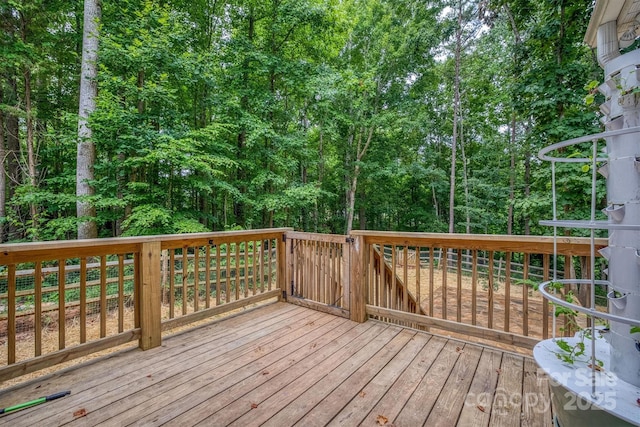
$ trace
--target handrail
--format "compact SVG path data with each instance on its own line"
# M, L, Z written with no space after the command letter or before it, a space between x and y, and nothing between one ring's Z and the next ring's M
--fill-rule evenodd
M291 302L360 321L375 317L407 326L442 329L524 346L536 340L541 326L547 335L549 308L528 294L529 286L518 282L532 279L530 266L534 256L542 271L541 281L548 280L553 239L548 237L356 231L347 236L295 232L286 228L92 240L6 244L0 246L0 289L0 328L7 340L0 362L0 381L134 339L143 350L160 344L163 330L268 299L290 297ZM589 238L560 237L558 244L561 255L587 257ZM16 352L17 344L29 333L35 337L33 356L26 359ZM461 256L452 261L446 255L436 259L434 247L444 254L454 250L463 256L468 250L471 264L464 269ZM53 350L43 344L43 332L48 327L57 341ZM71 318L80 325L80 338L64 326ZM89 323L99 324L98 336L90 336ZM597 239L595 245L605 247L608 239ZM470 310L460 301L471 297ZM504 267L495 267L491 260L499 260ZM522 329L512 325L521 317ZM105 325L116 321L114 331ZM416 248L423 251L416 257Z
M6 340L0 351L0 381L135 340L143 350L160 345L163 331L269 299L281 299L284 286L284 235L290 228L270 229L65 241L0 244L0 339Z
M456 248L493 251L529 251L542 254L554 254L554 238L549 236L496 235L480 234L415 233L405 232L365 231L359 230L350 233L355 236L362 236L367 242L372 244L383 243L400 245L407 244L426 246L440 246L450 248ZM589 245L591 239L579 237L565 237L557 237L558 251L565 255L586 256L590 255ZM598 238L596 242L596 247L603 248L607 246L607 238Z
M416 295L417 306L408 310L400 304L393 284L383 278L380 267L367 260L362 288L368 290L367 312L370 316L412 326L443 329L447 331L488 339L506 344L531 348L532 344L551 335L554 313L540 295L532 292L531 262L535 258L541 265L544 276L535 282L546 282L553 276L551 259L555 248L569 263L574 256L581 257L585 266L589 263L591 252L591 238L559 237L555 245L553 237L420 233L398 233L359 230L352 233L375 250L364 249L365 253L374 253L383 247L393 253L399 251L410 254L409 294ZM407 264L388 256L386 260L398 274L406 274ZM460 255L467 250L472 261L471 273L462 269ZM500 277L494 262L501 258L505 264L505 277ZM450 256L434 257L436 253L449 253L458 251L458 257L452 262ZM607 239L595 239L596 248L607 247ZM491 261L485 265L479 262L481 252ZM569 318L559 325L568 333ZM420 311L427 314L422 321L417 321ZM565 268L565 274L570 274L573 269ZM412 313L406 317L402 312ZM443 319L435 323L434 319Z

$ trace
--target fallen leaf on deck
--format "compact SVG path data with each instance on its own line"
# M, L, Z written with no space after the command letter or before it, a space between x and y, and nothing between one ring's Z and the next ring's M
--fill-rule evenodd
M365 397L366 396L366 392L362 391L359 393L360 398L361 397Z
M377 418L377 423L380 425L384 425L388 422L388 418L382 415L378 415Z
M254 403L252 403L251 406L252 409L254 409L258 408L258 404Z
M76 417L82 417L86 415L87 414L86 409L82 408L78 410L74 412L73 411L73 416Z
M477 406L477 410L478 408L481 412L485 412L485 407L481 405L475 405Z
M266 371L262 372L262 375L268 375L269 373L269 371Z
M501 374L502 370L501 372L501 369L496 369L496 372L499 374Z

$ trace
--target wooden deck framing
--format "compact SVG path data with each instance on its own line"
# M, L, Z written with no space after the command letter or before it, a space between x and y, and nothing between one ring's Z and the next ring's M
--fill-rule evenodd
M0 408L70 389L70 396L0 417L0 425L23 426L163 425L308 426L338 425L451 426L548 426L552 425L548 380L538 374L535 363L529 358L372 320L361 323L287 303L274 303L163 340L162 346L142 352L138 349L129 350L0 392Z

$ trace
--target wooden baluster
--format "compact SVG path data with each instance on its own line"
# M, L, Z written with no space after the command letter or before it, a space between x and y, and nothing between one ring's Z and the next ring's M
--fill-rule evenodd
M242 284L240 274L240 242L235 242L235 255L234 259L235 275L235 297L238 301L244 293L241 290Z
M456 319L458 323L461 323L462 305L461 303L462 299L462 250L457 248L457 308Z
M118 256L118 330L120 334L124 331L124 302L125 294L124 287L124 255L120 254Z
M477 325L477 295L478 273L478 251L474 249L472 252L472 325Z
M200 288L199 283L200 265L199 267L200 260L199 253L200 249L197 245L194 248L194 264L193 268L194 274L194 285L193 283L194 291L194 304L193 302L194 312L199 311L199 296Z
M494 301L494 252L490 250L489 255L488 278L488 286L489 284L488 293L488 328L491 329L493 328Z
M187 309L188 301L187 297L188 291L188 247L183 247L182 250L182 315L187 315Z
M415 263L416 285L416 309L415 313L421 313L421 260L420 256L421 252L421 248L416 246L415 251Z
M8 356L8 365L16 363L16 336L17 332L16 323L16 290L17 286L16 277L16 269L15 264L10 264L8 267L8 275L7 280L8 290L7 301L8 311L7 334Z
M65 348L66 341L65 337L66 327L66 312L65 301L66 297L65 290L65 260L63 259L58 260L58 320L59 340L58 347L60 350Z
M216 306L221 306L221 286L222 282L221 269L221 252L220 245L216 243L215 247L216 277L215 283L216 295Z
M169 277L170 287L170 305L169 309L170 313L169 314L170 319L173 319L175 316L175 277L176 273L175 262L175 249L170 249L170 257L169 261L170 265L170 273Z
M403 273L403 284L404 282L403 291L403 311L409 312L409 306L408 287L409 283L408 282L408 247L404 245L403 254L404 258Z
M428 310L429 316L434 317L434 269L435 271L434 264L435 252L433 247L429 247L429 297L428 295L429 300L429 308Z
M251 273L252 277L253 295L257 294L258 285L257 278L258 278L256 265L257 267L257 253L258 243L257 241L253 241L252 256L252 268Z
M273 274L272 270L273 258L272 250L273 246L273 240L268 240L268 290L272 290Z
M248 269L249 263L248 253L249 249L249 241L244 241L244 253L243 260L244 262L242 270L243 274L244 290L244 296L247 297L249 296L249 267ZM279 280L283 280L282 276ZM280 253L280 251L277 252Z
M528 311L528 287L527 282L529 278L529 266L530 254L525 253L523 263L523 282L524 280L523 289L523 317L522 326L523 330L522 332L524 336L529 336L528 327L529 320Z
M225 246L226 272L225 270L226 275L225 280L226 287L225 296L225 302L230 302L231 300L231 262L231 248L230 243L226 243Z
M447 284L448 262L448 248L443 247L441 250L442 276L442 318L447 320Z
M396 275L397 267L397 258L396 260L397 247L394 245L392 245L391 271L390 273L392 283L391 290L391 308L395 310L399 309L397 299L397 280L396 282L397 274Z
M331 291L331 283L329 279L328 281L329 276L330 254L330 248L331 244L328 242L324 242L323 261L322 275L323 279L323 286L325 290L326 299L325 303L329 305L333 305L335 301L335 298Z
M35 345L35 356L40 356L42 353L42 265L41 261L37 261L35 266L34 289L35 308L34 323ZM80 323L81 338L84 330L85 341L80 342L86 342L86 294L85 297L85 304L82 304L82 294L81 296L81 305L80 309L81 315L81 325ZM80 288L82 293L83 284L82 280L84 277L85 288L86 290L86 259L82 258L81 261L81 269L82 271L82 261L84 261L85 269L85 274L83 277L81 272L81 281ZM83 310L84 306L84 317L82 316Z
M107 280L106 261L106 256L104 255L100 257L100 338L106 337L107 325L107 314L108 310L107 303L107 288L106 284Z
M205 308L210 308L210 303L211 281L211 246L207 245L205 248L205 295L204 293L205 299Z
M510 308L511 300L510 302L511 272L511 262L512 252L506 252L505 277L505 295L504 299L505 311L504 330L508 333L510 330Z

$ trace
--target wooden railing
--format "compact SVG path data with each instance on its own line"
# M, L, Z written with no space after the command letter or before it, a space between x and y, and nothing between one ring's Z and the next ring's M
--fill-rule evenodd
M109 239L0 245L0 381L136 340L143 350L160 345L163 331L271 298L281 298L284 287L284 234L291 229L265 230Z
M505 344L528 348L552 334L553 310L533 288L530 273L533 265L538 264L544 281L554 276L552 258L554 251L553 238L547 237L371 232L353 231L352 238L360 240L363 248L363 270L361 286L366 294L366 312L368 316L411 326L416 326L481 338ZM573 256L582 257L583 264L591 257L590 240L581 238L558 238L555 249L562 257L562 263L568 267ZM556 327L556 333L563 333L568 329L566 320L561 318ZM471 272L465 272L462 266L464 256L471 257ZM499 275L495 267L498 258L504 262L504 269ZM606 246L606 239L597 239L596 249ZM396 277L389 280L388 270L396 271ZM450 255L444 257L434 256L438 252ZM385 263L380 263L380 254L384 254ZM567 278L556 271L556 278ZM483 258L487 260L486 265L477 261ZM520 264L520 269L514 269L514 264Z
M289 302L305 306L344 317L350 318L350 280L351 262L349 240L346 236L309 233L289 232L286 236L287 251L288 283L287 293Z
M465 335L527 348L551 334L553 311L530 284L553 277L553 239L541 237L462 235L357 231L348 236L299 233L287 228L233 232L0 245L0 381L92 353L137 340L139 348L148 349L160 345L163 331L269 299L281 299L362 322L374 318L412 327ZM589 239L559 238L556 248L563 264L570 265L573 256L589 259ZM596 247L606 247L606 240L597 240Z

